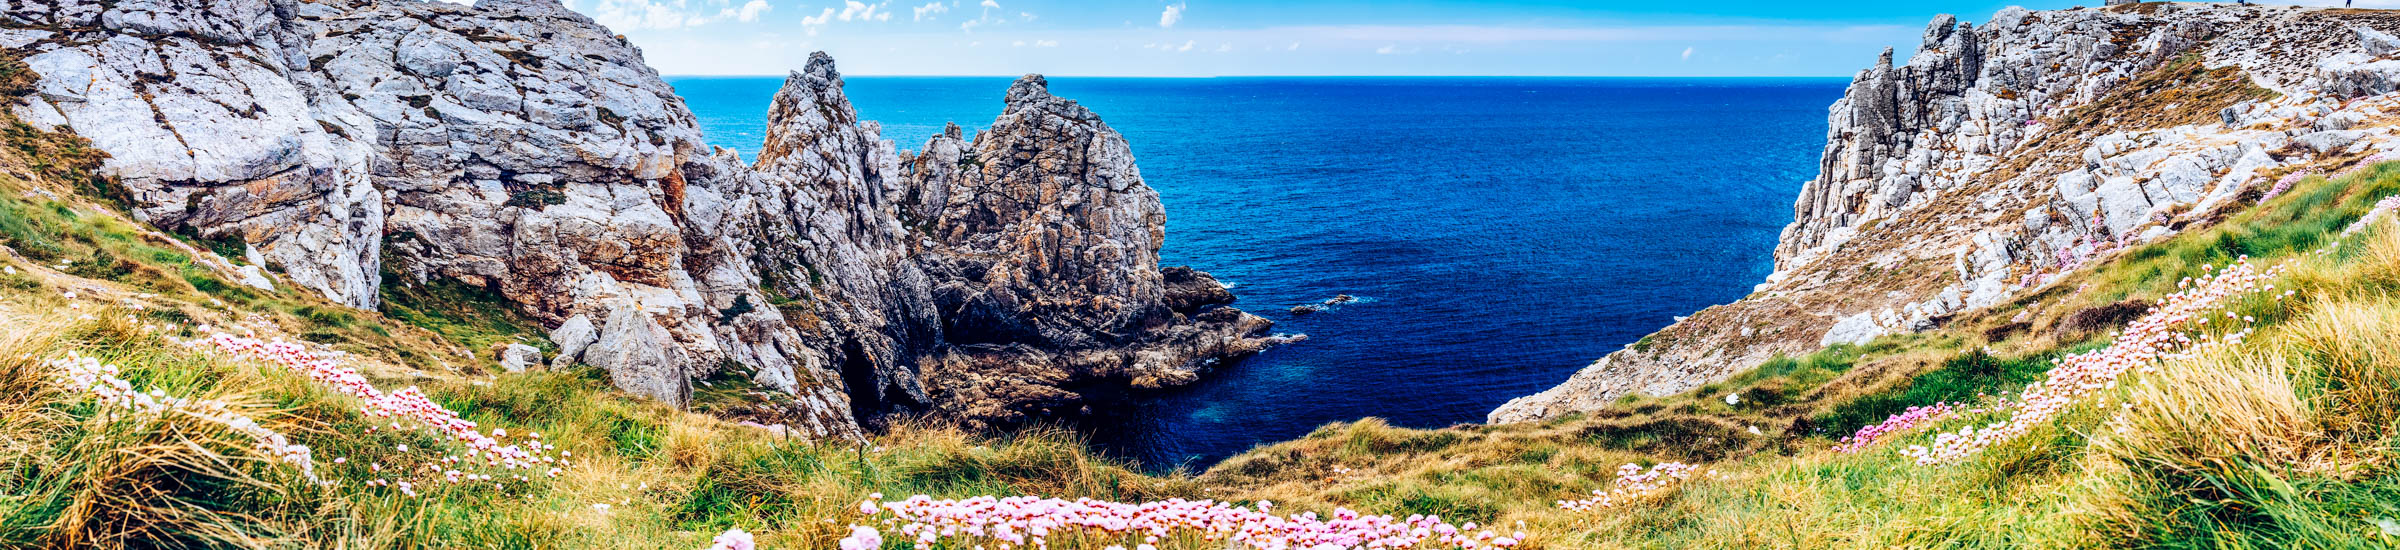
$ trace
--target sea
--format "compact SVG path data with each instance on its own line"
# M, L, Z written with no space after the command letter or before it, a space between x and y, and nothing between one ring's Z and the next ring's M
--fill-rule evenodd
M1815 174L1827 130L1827 108L1844 92L1844 79L1488 78L1058 78L1050 78L1052 93L1082 102L1129 140L1145 181L1159 192L1168 216L1163 263L1206 270L1234 287L1239 307L1277 321L1275 331L1310 337L1226 367L1194 386L1144 398L1105 426L1086 427L1097 447L1152 469L1199 469L1255 446L1300 437L1327 423L1378 417L1398 426L1437 427L1482 421L1496 405L1558 384L1589 363L1701 308L1740 299L1771 271L1772 248L1803 182ZM885 137L914 150L952 121L975 132L1001 111L1009 77L847 77L847 92L863 119L882 122ZM780 77L669 77L714 145L755 153ZM1289 310L1340 295L1358 300L1304 316Z

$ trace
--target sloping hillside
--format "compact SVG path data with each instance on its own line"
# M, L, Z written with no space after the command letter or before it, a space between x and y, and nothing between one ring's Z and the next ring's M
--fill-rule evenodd
M1094 456L1069 433L1039 427L978 435L947 426L900 423L862 442L815 442L773 425L778 393L737 375L696 380L689 411L616 389L607 370L583 365L510 372L495 351L543 342L540 326L492 296L444 284L382 289L380 311L355 310L305 291L229 243L134 222L120 183L97 173L103 158L83 140L0 115L0 369L0 547L451 548L1260 548L2102 547L2349 548L2400 547L2400 326L2400 164L2309 155L2330 173L2253 181L2171 231L2041 271L2041 282L1928 326L1766 359L1685 391L1611 397L1598 405L1527 422L1415 431L1364 419L1251 451L1204 472L1157 474ZM2148 75L2170 92L2248 90L2187 62L2166 60ZM0 63L0 89L21 95L30 79L20 64ZM2378 106L2389 94L2345 104Z

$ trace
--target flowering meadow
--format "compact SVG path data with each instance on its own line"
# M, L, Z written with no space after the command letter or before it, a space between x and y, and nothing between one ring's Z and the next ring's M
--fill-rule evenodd
M1831 450L1842 453L1853 453L1872 445L1887 435L1909 431L1919 427L1932 425L1965 413L1980 413L1981 409L1975 409L1961 403L1943 402L1928 406L1910 406L1903 412L1892 415L1883 421L1861 427L1851 435L1843 438Z
M1616 478L1608 488L1595 490L1590 498L1556 502L1559 508L1573 512L1587 512L1629 504L1646 497L1655 495L1682 483L1702 470L1698 467L1678 462L1664 462L1645 469L1638 465L1629 463L1620 466Z
M338 356L313 352L303 344L224 333L203 325L197 331L207 336L183 342L190 347L259 361L305 376L323 388L360 400L360 412L373 421L390 420L385 426L368 426L367 430L426 430L459 443L465 451L453 454L433 449L417 449L433 459L423 461L412 471L372 462L364 466L369 487L389 487L413 497L419 487L437 484L485 487L505 491L511 483L522 485L537 477L556 478L568 464L572 453L543 442L538 432L525 432L511 444L507 430L480 431L478 425L430 399L416 386L385 392L355 370L342 365ZM401 444L395 451L406 454L411 450ZM337 464L347 463L347 458L336 458Z
M70 353L65 357L45 362L53 372L57 383L75 393L89 396L104 408L140 415L180 415L220 425L253 441L258 452L296 467L310 480L317 480L316 469L310 448L293 442L283 434L263 426L249 416L236 412L226 402L210 399L194 399L170 395L159 389L141 390L121 377L118 367L78 353Z
M2155 370L2160 362L2184 358L2211 348L2238 343L2250 334L2255 320L2227 312L2219 325L2239 327L2231 332L2194 334L2188 330L2210 323L2213 313L2228 300L2255 292L2276 290L2271 281L2289 268L2289 262L2260 270L2244 258L2220 271L2205 265L2203 276L2178 282L2179 291L2165 297L2150 312L2128 325L2107 348L2061 358L2045 379L2029 385L2013 399L2003 399L1998 408L2011 414L2007 419L1979 427L1972 426L1936 435L1930 445L1912 446L1900 452L1922 464L1954 463L1983 449L2019 437L2061 415L2083 397L2115 386L2128 371L2147 372Z
M1165 540L1179 535L1196 536L1215 545L1256 550L1313 549L1489 549L1517 547L1528 536L1522 532L1503 533L1469 522L1456 526L1437 516L1413 515L1403 519L1387 515L1366 515L1338 507L1326 518L1312 512L1276 516L1268 500L1249 507L1211 500L1170 499L1143 503L1122 503L1085 499L1070 500L1027 496L941 499L918 495L895 502L870 500L859 503L859 512L871 518L888 515L894 540L923 548L948 539L998 548L1048 548L1052 539L1077 534L1130 541L1107 548L1153 550ZM840 541L844 550L881 548L885 532L873 526L853 526L851 535Z

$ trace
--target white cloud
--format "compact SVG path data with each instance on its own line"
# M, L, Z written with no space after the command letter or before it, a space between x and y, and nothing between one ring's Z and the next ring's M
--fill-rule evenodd
M913 16L913 20L918 21L922 21L932 16L947 12L950 6L937 1L921 6L912 8Z
M1012 47L1024 47L1027 43L1021 40L1017 40L1012 43Z
M1035 14L1030 12L1020 12L1020 16L1023 20L1028 22L1036 20L1039 17Z
M1054 40L1038 40L1033 43L1034 47L1047 48L1056 47L1060 44Z
M1382 55L1386 55L1394 53L1397 45L1385 45L1375 50L1375 53Z
M1193 49L1195 45L1194 41L1186 40L1188 41L1179 47L1174 51L1183 52L1187 52Z
M884 9L889 3L868 4L854 0L848 0L837 18L842 21L880 21L889 20L891 13Z
M678 29L705 24L709 19L686 11L681 0L670 0L674 5L646 0L600 0L589 13L595 21L620 32L632 30L653 29Z
M1219 52L1229 52L1233 50L1233 47L1231 43L1222 43L1216 51Z
M981 25L983 21L977 20L969 20L961 23L959 28L963 31L970 32L976 27Z
M1695 47L1687 47L1681 54L1681 60L1687 61L1695 54Z
M1181 20L1187 4L1179 2L1177 4L1166 6L1159 19L1159 26L1162 28L1171 28Z
M982 0L981 7L988 9L996 9L1001 6L994 0Z
M1295 51L1299 49L1301 44L1298 42L1293 42L1285 49L1288 51Z
M819 30L831 20L837 12L832 8L825 8L819 15L811 17L804 16L801 23L804 30L807 35L814 36L818 34Z
M773 9L765 0L751 0L740 7L736 18L742 22L756 22L761 15Z

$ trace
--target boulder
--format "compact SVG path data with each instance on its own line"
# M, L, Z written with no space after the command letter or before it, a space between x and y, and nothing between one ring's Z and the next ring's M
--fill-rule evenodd
M500 352L500 365L508 372L522 372L542 365L542 353L540 349L532 346L518 343L511 343Z

